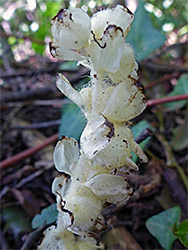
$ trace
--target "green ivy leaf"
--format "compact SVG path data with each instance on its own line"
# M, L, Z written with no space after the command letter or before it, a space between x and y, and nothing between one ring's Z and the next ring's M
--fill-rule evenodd
M188 90L187 86L188 80L188 74L183 74L178 80L177 84L176 85L172 91L167 95L165 96L167 97L179 95L188 94ZM181 100L183 101L177 101L164 104L163 105L172 111L178 109L182 108L186 103L187 101L185 100Z
M182 221L178 227L177 222L176 224L174 228L173 227L173 232L175 236L177 236L182 243L185 247L188 247L188 220L183 220L185 221Z
M158 241L165 250L170 250L174 241L177 239L177 236L176 236L172 233L173 227L174 224L180 220L180 215L181 211L180 207L177 206L169 209L156 215L149 218L146 222L146 226L149 231Z
M57 219L57 217L58 213L56 208L56 204L53 204L47 207L48 208L43 209L41 214L38 214L33 218L32 223L32 228L35 229L40 227L44 225L44 224L48 225L56 221Z
M70 103L72 104L64 104L62 110L61 123L59 129L59 133L60 139L63 135L65 136L74 138L78 141L83 130L85 126L86 122L86 120L84 116L81 112L81 111L76 104Z
M135 13L135 17L129 33L128 34L127 38L127 42L131 44L133 47L135 51L137 56L137 60L140 61L144 59L148 56L158 48L162 46L164 43L166 38L165 37L161 32L153 27L152 22L147 11L146 11L144 7L145 1L143 0L139 0L139 5Z

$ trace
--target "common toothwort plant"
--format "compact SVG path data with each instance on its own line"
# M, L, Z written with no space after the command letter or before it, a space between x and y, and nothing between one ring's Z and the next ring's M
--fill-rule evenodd
M126 179L122 177L120 173L138 169L137 165L132 161L131 152L135 153L143 162L147 162L147 158L138 144L134 141L129 121L139 115L146 108L146 103L142 88L137 85L137 63L135 62L133 50L129 44L124 41L133 20L133 14L125 7L119 5L112 9L104 10L96 13L90 18L82 9L62 9L52 20L52 31L53 41L50 45L51 54L55 57L62 60L76 60L91 71L90 76L91 80L90 84L79 91L75 90L64 76L59 74L57 81L57 86L62 93L80 107L87 120L87 124L81 136L79 149L76 139L64 137L58 142L54 152L54 160L56 169L64 174L54 179L52 191L57 197L58 220L56 226L48 228L39 249L97 249L93 239L88 237L99 228L100 213L105 202L116 204L126 202L132 193ZM73 234L87 237L81 239Z

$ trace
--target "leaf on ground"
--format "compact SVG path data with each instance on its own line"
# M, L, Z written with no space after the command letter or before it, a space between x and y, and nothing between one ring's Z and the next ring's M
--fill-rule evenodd
M188 247L188 220L185 220L181 222L179 226L177 226L177 223L175 226L173 230L173 232L179 239L185 247Z
M133 126L131 130L132 130L133 135L134 139L140 135L146 128L148 128L152 129L152 126L146 121L148 120L143 120L137 123L137 124ZM139 144L142 149L144 149L149 141L151 137L149 137L143 141ZM138 157L137 158L136 154L132 153L133 159L133 161L137 162L136 161Z
M20 208L16 207L10 207L8 208L4 208L2 211L2 218L5 222L4 230L6 231L8 230L12 230L13 234L15 237L16 238L18 237L20 233L25 232L26 232L30 231L31 227L30 226L30 222L26 219L26 215L25 214Z
M56 207L56 204L53 204L51 205L46 208L42 210L41 214L38 214L33 218L32 223L32 228L35 229L40 227L46 224L47 225L48 225L56 221L57 219L57 215L58 215Z
M143 0L139 0L139 5L135 13L135 17L129 33L127 37L127 42L131 44L133 47L137 55L137 60L140 61L144 59L148 56L158 48L160 48L164 43L166 39L165 40L165 35L158 30L153 27L152 22L147 11L146 11L144 7L145 1Z
M172 233L173 227L174 224L180 220L180 215L181 211L180 207L176 206L149 218L146 222L146 226L149 231L158 241L165 250L170 250L174 241L177 239L177 236L176 236Z
M86 122L86 120L84 116L81 112L79 108L75 104L71 103L72 104L64 104L62 110L61 123L59 129L59 134L60 138L63 136L71 137L76 139L78 141L83 130L85 126Z
M188 81L188 74L183 74L178 80L177 84L176 85L172 91L167 95L166 96L166 97L175 96L179 95L188 94L188 89L187 85ZM176 101L164 104L163 104L164 106L172 111L178 109L182 108L185 104L186 104L187 100L183 100L181 101Z

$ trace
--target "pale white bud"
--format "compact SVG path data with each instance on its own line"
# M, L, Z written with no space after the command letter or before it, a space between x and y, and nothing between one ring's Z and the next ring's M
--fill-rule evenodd
M119 68L124 48L124 43L125 45L123 34L121 28L114 25L111 25L107 27L107 28L104 32L104 33L103 37L99 40L95 39L95 34L93 34L93 40L92 40L89 48L90 54L91 59L94 71L99 72L97 73L102 74L105 72L116 72Z
M81 9L76 8L74 9L61 9L56 16L52 19L51 24L52 22L52 35L55 43L59 45L63 45L71 49L80 49L86 46L88 42L88 40L90 36L90 19L86 12L85 12Z
M99 39L103 36L103 33L109 25L115 25L116 27L120 27L122 30L125 37L127 33L133 20L133 15L127 8L120 5L118 5L113 9L109 9L97 12L98 13L94 14L91 20L91 29L94 33L96 38Z
M84 103L82 98L79 92L74 89L66 77L61 74L59 74L57 80L56 85L57 83L57 88L66 96L72 101L76 104L81 108L84 108Z
M84 57L74 50L72 50L61 44L58 44L53 42L51 43L50 44L50 52L52 56L61 60L70 60L70 61L74 60L79 61L84 60Z
M59 59L64 60L76 60L80 61L85 59L84 55L87 54L84 47L87 47L90 34L90 28L91 24L89 16L83 10L75 8L70 10L65 9L61 9L55 17L51 20L52 25L51 29L52 31L53 41L50 45L50 51L53 56Z
M134 52L132 48L129 44L125 43L124 46L124 48L122 56L120 63L119 69L115 72L110 72L109 75L112 80L117 83L121 82L127 78L127 77L131 75L134 69L135 60L134 56Z
M75 167L77 163L79 158L79 153L78 144L76 140L72 138L63 137L63 139L57 143L57 144L54 151L54 162L55 166L58 171L63 172L69 175L72 175L71 168L73 169L74 165Z

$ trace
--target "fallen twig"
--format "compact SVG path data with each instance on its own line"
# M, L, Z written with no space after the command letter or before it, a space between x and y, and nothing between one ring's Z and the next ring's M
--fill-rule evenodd
M67 99L52 99L50 100L31 100L25 101L25 99L23 103L23 101L17 101L13 102L15 101L7 102L2 104L1 108L8 107L25 106L31 105L38 106L51 106L56 108L60 108L63 106L61 105L67 104L71 104L71 101Z
M29 130L34 129L45 128L49 127L56 126L60 125L61 121L61 119L56 120L37 123L34 123L30 125L26 126L21 126L11 127L8 129L13 130Z
M188 72L188 68L184 66L173 65L157 63L153 62L150 60L146 61L145 61L140 65L144 67L145 67L150 70L153 71L169 73L175 72L179 72L184 73Z
M163 174L162 172L163 177L167 183L171 191L172 197L179 203L184 211L186 215L188 210L188 205L186 201L187 199L187 195L183 185L178 175L174 169L168 168L164 168Z
M33 99L34 98L44 97L54 92L54 89L51 87L46 87L44 88L40 88L33 90L28 90L17 92L4 93L3 95L1 92L1 103L10 101L14 101L27 100L31 98Z
M39 170L22 179L21 180L20 182L16 184L15 188L17 189L21 187L35 178L39 176L45 171L46 171L51 168L53 167L54 163L52 162L50 162L46 167Z
M135 139L136 143L139 143L146 139L148 137L153 135L153 131L151 129L147 128L144 130L143 130L141 134Z
M169 45L163 46L162 47L159 52L153 55L150 59L155 60L153 59L157 59L165 55L168 51L172 50L181 49L184 47L185 47L185 49L188 44L187 40L186 42L181 42Z
M175 96L165 97L160 99L152 100L148 100L147 103L147 107L155 106L156 105L165 103L177 101L184 100L188 99L188 94L183 94L185 95L179 95Z
M8 72L4 72L0 74L0 78L10 78L18 76L26 76L26 75L28 76L35 75L43 73L52 73L57 72L58 64L55 64L55 63L50 66L42 69L36 69L38 68L34 69L24 70L19 70L12 72L6 73ZM77 72L79 70L66 69L64 70L59 70L60 72L73 73Z
M13 78L17 76L27 76L36 75L40 74L45 73L53 74L57 72L58 66L58 65L56 62L48 67L40 69L34 68L35 69L23 70L12 71L7 73L8 72L1 72L0 77L1 78L5 79L6 78ZM71 80L70 80L71 82L74 81L75 77L78 78L84 74L88 74L89 70L84 68L81 68L81 67L75 70L73 69L62 69L64 70L59 69L58 71L62 73L72 73L76 74L72 76L68 79L74 78Z
M170 74L166 74L161 77L160 78L153 81L149 83L145 86L144 87L145 90L149 89L159 84L165 83L163 82L166 81L172 78L178 78L180 74L179 74L175 72L175 73Z
M58 140L59 136L58 133L53 135L47 139L42 143L39 145L35 147L30 148L9 158L10 159L6 159L1 162L0 163L0 170L4 169L14 164L15 163L19 162L21 160L25 159L25 158L30 156L42 149L49 145L50 144Z

